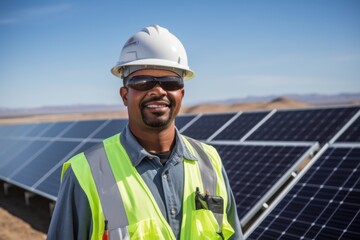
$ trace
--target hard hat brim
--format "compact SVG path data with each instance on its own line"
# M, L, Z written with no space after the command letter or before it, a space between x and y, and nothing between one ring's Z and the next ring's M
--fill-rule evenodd
M125 66L133 66L137 65L140 66L144 66L145 69L147 65L148 66L153 66L148 68L156 68L158 65L160 70L162 66L163 67L170 68L174 68L184 70L185 74L183 77L184 80L189 80L195 77L195 72L191 70L188 66L186 66L179 64L174 64L174 62L160 59L139 59L141 60L137 60L126 63L119 63L114 67L111 70L112 74L120 78L123 78L123 74L122 71Z

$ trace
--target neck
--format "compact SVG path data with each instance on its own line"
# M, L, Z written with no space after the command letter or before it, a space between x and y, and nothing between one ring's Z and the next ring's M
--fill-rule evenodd
M156 153L171 151L173 146L175 142L175 128L174 124L170 124L172 125L164 129L158 130L160 129L153 129L144 131L134 127L129 126L131 131L135 137L142 147L149 152Z

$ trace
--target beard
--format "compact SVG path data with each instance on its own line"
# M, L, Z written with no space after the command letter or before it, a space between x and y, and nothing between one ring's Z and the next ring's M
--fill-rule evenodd
M149 127L159 129L163 129L167 127L172 123L174 116L175 102L169 99L168 102L169 102L168 107L168 111L160 112L162 111L156 112L151 112L146 111L144 106L141 109L141 113L143 123ZM161 100L163 99L154 98L153 99L147 100L143 105L147 102Z
M169 114L152 114L158 116L156 119L148 117L142 110L141 113L143 122L148 126L154 128L164 128L168 126L169 126L172 121L173 112L173 108L170 108L170 110Z

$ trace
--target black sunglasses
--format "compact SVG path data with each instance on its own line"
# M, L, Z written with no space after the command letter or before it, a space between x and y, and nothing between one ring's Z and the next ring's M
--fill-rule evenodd
M164 90L169 91L173 91L181 89L184 87L183 79L181 77L173 76L154 77L150 76L135 76L127 80L125 86L139 91L147 91L151 89L157 85L158 83Z

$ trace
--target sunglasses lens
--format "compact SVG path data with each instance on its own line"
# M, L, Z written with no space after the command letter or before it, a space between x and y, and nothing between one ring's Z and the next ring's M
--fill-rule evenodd
M182 78L173 76L158 77L142 76L136 76L134 77L129 79L126 84L126 87L129 87L139 91L147 91L151 89L157 85L158 83L164 90L169 91L173 91L181 89L184 86Z
M184 86L182 78L178 77L161 77L163 78L158 78L160 83L160 86L165 90L169 91L173 91L181 89Z
M150 77L137 76L132 78L127 81L126 87L129 87L139 91L146 91L152 89L156 84L156 82L152 80L154 79Z

